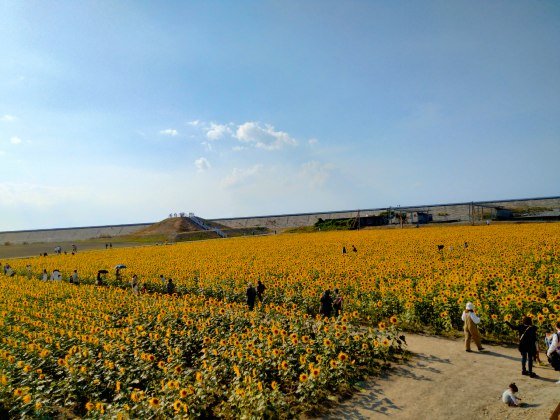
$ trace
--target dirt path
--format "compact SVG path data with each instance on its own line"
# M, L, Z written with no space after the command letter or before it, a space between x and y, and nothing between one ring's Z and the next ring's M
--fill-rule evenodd
M404 364L394 365L384 377L372 379L363 392L344 402L326 415L324 419L447 419L548 419L560 402L560 385L555 384L560 375L549 367L534 367L538 377L533 379L521 375L520 355L515 347L484 345L486 352L465 353L462 340L408 334L407 342L414 357ZM527 406L519 408L508 408L501 401L501 395L510 382L515 382L520 390L518 394ZM546 356L541 353L541 360L546 360Z

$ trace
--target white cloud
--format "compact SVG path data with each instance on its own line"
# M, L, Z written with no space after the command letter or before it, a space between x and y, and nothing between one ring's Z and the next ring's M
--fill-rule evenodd
M281 131L276 131L273 126L266 124L263 125L257 122L246 122L238 127L234 136L237 139L242 142L247 143L254 144L255 147L267 150L278 150L287 145L295 146L297 144L296 140L291 137L286 133Z
M187 124L195 127L199 126L202 123L198 120L193 120L188 122L187 123Z
M22 143L22 141L19 137L15 136L10 138L10 142L15 145Z
M0 121L5 122L12 122L18 119L14 116L9 114L6 114L0 117Z
M300 171L300 175L313 187L318 187L324 185L329 177L330 173L334 167L332 164L323 164L319 162L315 161L310 161L301 165Z
M229 134L231 135L231 130L227 125L212 123L210 123L210 125L208 129L207 128L206 137L210 140L217 140L223 137L224 135Z
M164 129L166 130L161 130L160 133L162 135L169 136L173 137L178 135L179 134L177 130L173 129Z
M202 157L198 158L200 159L195 160L195 162L194 163L197 170L197 172L203 172L211 168L211 166L209 162L206 158Z
M245 181L249 178L256 176L260 172L264 165L256 164L246 169L242 169L234 168L231 174L225 177L222 181L222 188L230 188L238 185Z
M0 151L0 156L4 156L6 154L5 151L1 150Z
M319 142L316 138L312 138L308 140L308 144L311 146L317 145Z

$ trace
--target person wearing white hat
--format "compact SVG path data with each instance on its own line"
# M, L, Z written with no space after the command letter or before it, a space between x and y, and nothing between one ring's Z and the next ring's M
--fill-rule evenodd
M465 347L467 352L471 352L471 339L475 344L480 352L484 350L481 344L480 336L477 325L480 323L480 317L475 314L474 310L474 306L471 302L467 302L465 312L464 310L462 314L462 320L464 321Z

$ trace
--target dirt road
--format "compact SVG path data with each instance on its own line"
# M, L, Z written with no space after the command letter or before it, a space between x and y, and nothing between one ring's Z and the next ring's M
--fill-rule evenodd
M393 366L385 376L371 380L363 392L344 402L326 415L325 419L446 419L548 419L560 402L560 385L555 384L560 375L549 367L534 367L538 377L533 379L521 375L520 355L515 347L484 345L486 352L465 353L462 340L407 334L408 349L415 354L411 360L403 364ZM519 408L507 408L501 401L501 395L510 382L515 382L520 390L518 394L526 405ZM541 359L546 361L546 356L542 354Z

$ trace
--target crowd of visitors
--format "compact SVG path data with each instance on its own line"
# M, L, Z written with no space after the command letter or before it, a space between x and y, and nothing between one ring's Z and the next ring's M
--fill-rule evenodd
M518 347L521 357L521 375L536 378L539 376L533 371L534 361L543 365L539 356L539 340L537 327L534 325L531 317L525 316L519 324L514 324L508 321L504 321L508 327L517 332L519 336L518 343ZM474 312L474 306L472 302L468 302L462 315L462 319L464 323L465 345L465 350L471 353L471 342L474 342L479 351L484 351L481 342L481 338L477 326L481 321L480 317ZM545 350L550 364L556 371L560 371L560 320L556 324L556 332L546 332L544 339ZM510 407L517 407L522 405L518 396L517 398L518 386L512 382L502 395L502 401ZM560 385L560 379L555 383Z

